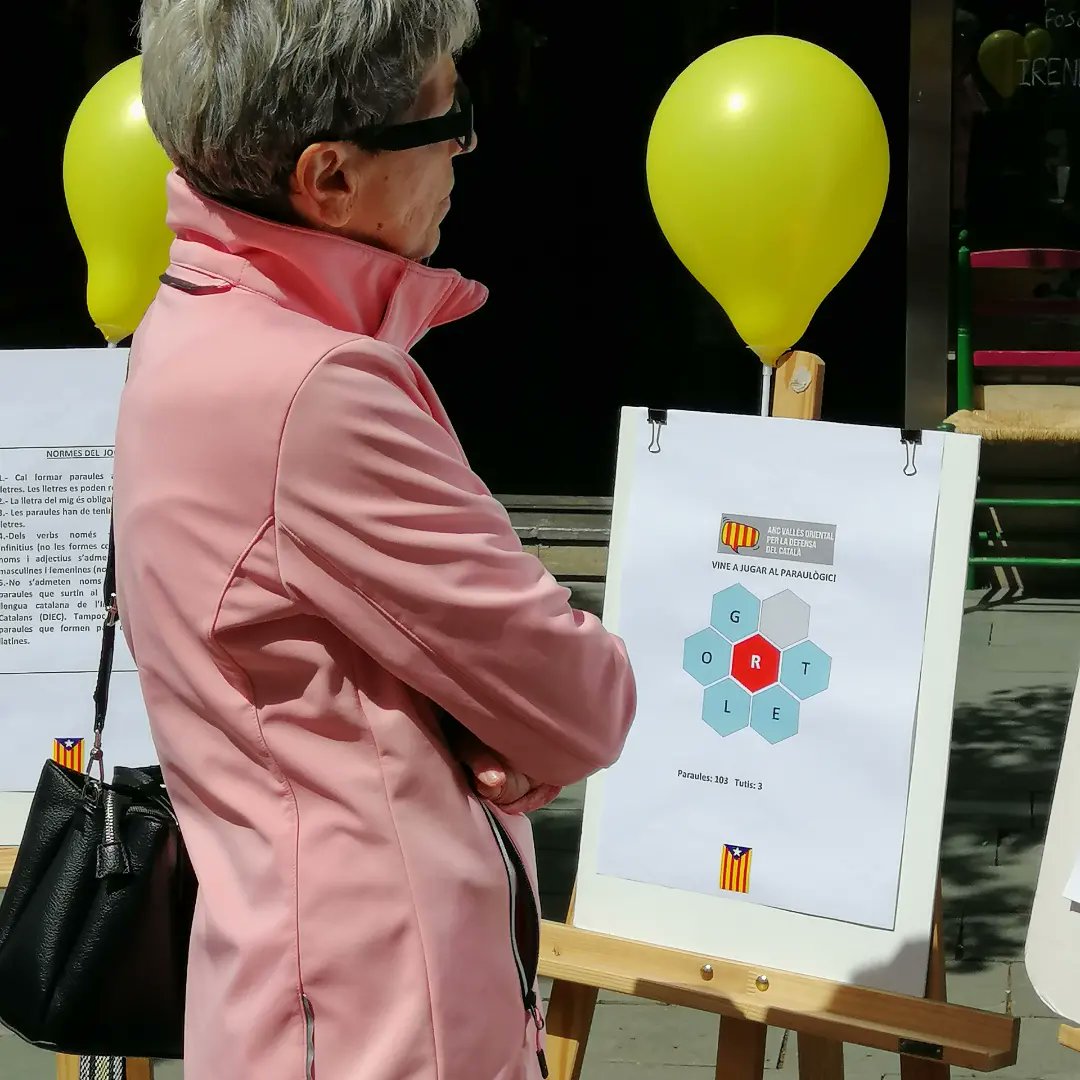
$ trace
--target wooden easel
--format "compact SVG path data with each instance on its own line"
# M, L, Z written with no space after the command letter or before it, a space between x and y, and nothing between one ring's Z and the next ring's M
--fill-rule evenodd
M151 1061L144 1059L126 1059L125 1064L125 1080L153 1080L153 1067ZM57 1054L57 1080L80 1080L79 1070L80 1058ZM0 890L7 887L14 864L17 849L10 847L0 847Z
M124 1063L124 1080L153 1080L153 1067L150 1061L143 1059L126 1059ZM57 1055L57 1080L80 1080L80 1058Z
M768 1026L780 1027L797 1032L800 1080L843 1080L843 1044L853 1043L901 1054L902 1080L946 1080L952 1064L981 1072L1000 1069L1016 1062L1020 1020L947 1004L941 935L942 917L940 882L934 912L926 997L921 999L838 984L805 976L754 968L721 959L643 944L576 929L572 926L573 900L567 924L543 923L540 972L554 980L547 1016L547 1056L552 1080L579 1080L599 988L720 1014L716 1075L719 1080L762 1080ZM777 365L772 415L797 419L820 419L825 365L818 356L795 351Z

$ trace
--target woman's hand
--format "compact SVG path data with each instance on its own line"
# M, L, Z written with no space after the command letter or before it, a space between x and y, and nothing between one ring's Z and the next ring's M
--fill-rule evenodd
M529 777L510 768L498 756L460 724L455 724L449 735L451 748L473 777L477 794L506 812L513 814L524 814L537 810L551 802L562 789L550 784L535 784Z

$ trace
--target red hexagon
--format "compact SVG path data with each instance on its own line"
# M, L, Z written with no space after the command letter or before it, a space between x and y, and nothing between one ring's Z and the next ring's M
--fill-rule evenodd
M760 635L755 635L735 645L733 649L731 673L734 678L749 691L756 692L777 682L779 673L780 651Z

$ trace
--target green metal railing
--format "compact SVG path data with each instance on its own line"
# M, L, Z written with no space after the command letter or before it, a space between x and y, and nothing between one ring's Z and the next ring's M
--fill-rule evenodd
M983 497L975 499L975 507L1010 508L1080 508L1080 498L1069 498L1047 497L1042 498Z
M956 289L956 358L957 410L971 410L974 405L974 374L971 327L971 278L970 249L967 244L968 234L965 229L959 233L959 241Z
M968 561L970 567L981 566L988 566L1004 568L1015 567L1044 567L1067 568L1080 568L1080 558L1016 556L1008 557L978 556L971 556Z

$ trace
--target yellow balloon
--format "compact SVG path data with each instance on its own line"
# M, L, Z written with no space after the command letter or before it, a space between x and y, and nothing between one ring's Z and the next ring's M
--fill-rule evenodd
M165 223L166 207L165 180L172 166L149 127L142 107L140 85L141 61L138 57L125 61L102 77L87 94L71 122L64 151L63 178L68 211L88 264L87 307L95 325L110 343L132 334L157 291L159 275L166 269L173 235Z
M771 366L800 340L821 302L852 267L872 235L882 212L889 179L889 150L885 126L873 98L858 76L834 55L808 42L781 36L756 36L733 41L707 52L681 74L662 101L651 129L647 158L648 189L659 224L676 254L725 310L743 341Z
M1024 36L1024 41L1026 56L1031 59L1043 58L1049 55L1053 47L1053 40L1051 34L1043 27L1035 26L1029 28Z
M1000 30L992 33L982 42L978 54L978 63L983 74L999 96L1005 99L1011 98L1020 82L1024 61L1028 60L1029 56L1024 37L1012 30Z

